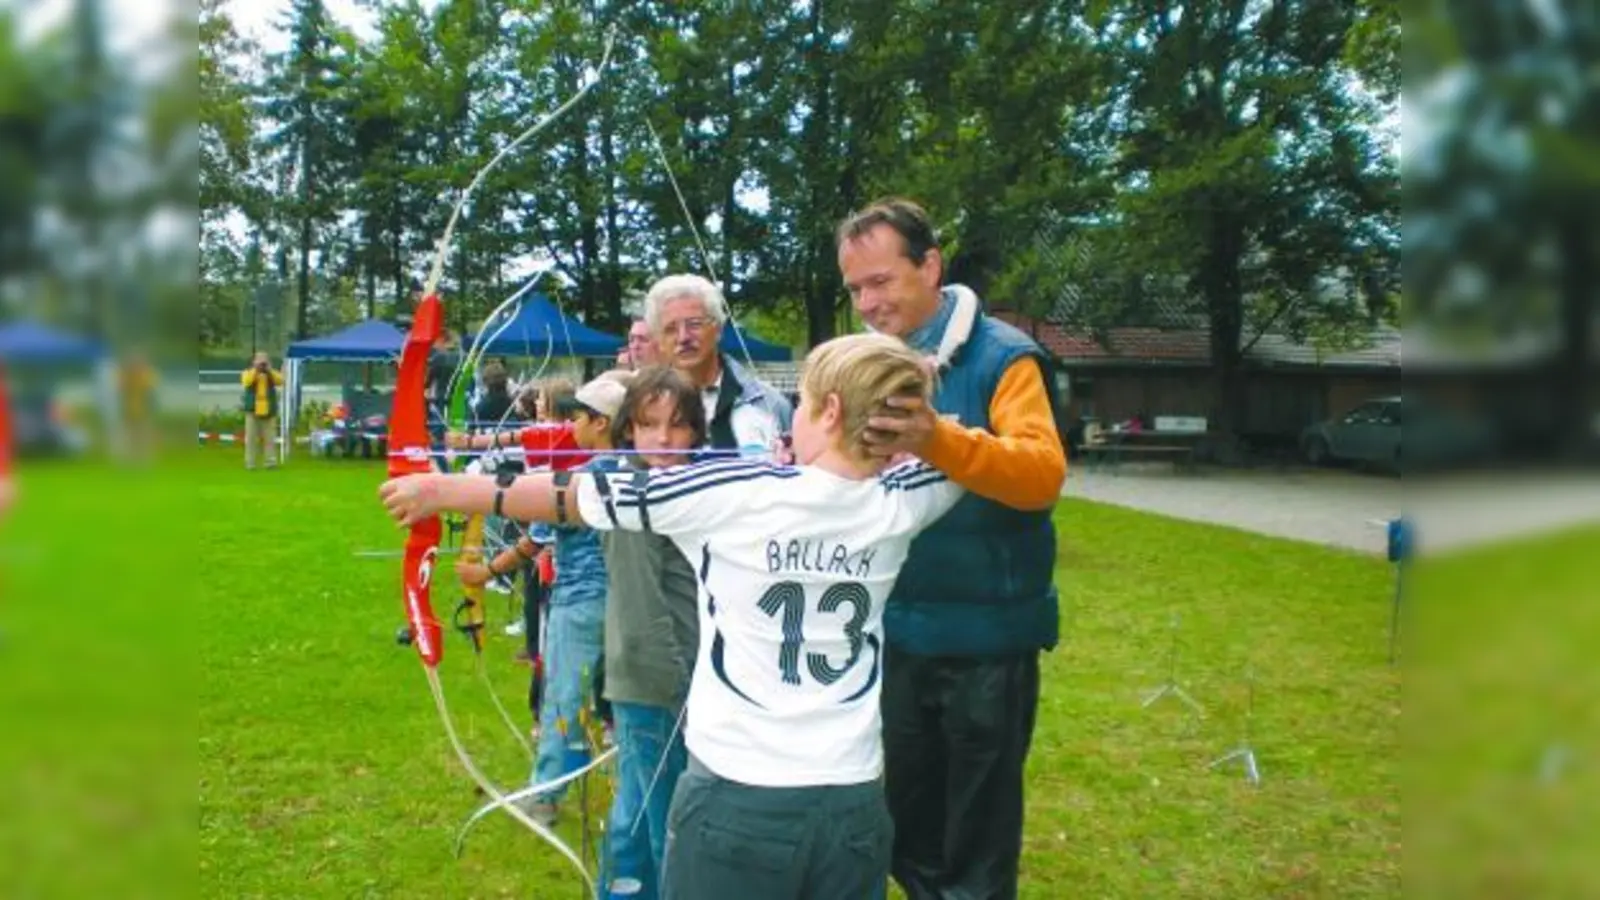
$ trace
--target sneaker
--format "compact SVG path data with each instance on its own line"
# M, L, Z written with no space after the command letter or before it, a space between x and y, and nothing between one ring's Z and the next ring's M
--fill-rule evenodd
M525 624L523 620L518 619L505 627L504 634L508 636L515 637L523 636L525 632Z
M552 828L555 824L558 816L558 808L556 804L533 797L527 797L513 801L515 805L530 818L541 825Z

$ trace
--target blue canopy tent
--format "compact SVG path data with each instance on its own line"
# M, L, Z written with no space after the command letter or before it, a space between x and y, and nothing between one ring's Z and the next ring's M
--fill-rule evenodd
M11 364L57 364L90 363L103 359L106 354L101 344L93 340L57 330L35 322L19 321L0 326L0 359Z
M342 362L392 362L398 359L405 341L405 332L388 321L369 319L326 335L290 343L286 353L285 378L285 394L287 398L287 414L280 417L281 460L287 461L292 443L294 427L302 406L303 366L306 360L322 360ZM386 405L385 392L374 389L371 393L360 395L381 406ZM348 385L344 398L352 401L352 407L366 405L353 402Z
M756 337L746 330L740 329L731 321L723 326L719 347L725 353L739 360L743 360L747 352L751 360L765 362L789 361L793 358L791 348L766 342Z
M63 378L60 368L92 367L98 390L98 402L110 432L117 427L116 405L112 400L115 383L113 362L102 343L31 321L16 321L0 326L0 362L8 367L46 370L23 380L12 380L8 400L13 421L13 436L18 452L48 452L62 449L81 450L88 439L77 429L56 423L52 413Z
M511 323L491 323L483 335L488 342L483 349L487 356L543 356L548 349L553 356L612 357L625 343L624 339L587 326L571 316L566 316L543 294L533 294L522 303Z
M373 319L355 324L328 335L290 343L285 357L290 359L356 360L377 361L394 359L400 354L405 340L405 333L389 322Z

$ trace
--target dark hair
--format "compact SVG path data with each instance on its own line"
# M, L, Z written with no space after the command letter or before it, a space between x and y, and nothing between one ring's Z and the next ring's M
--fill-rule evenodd
M673 397L678 414L689 427L693 435L692 445L697 446L704 442L707 431L706 417L701 393L685 376L670 366L652 365L639 370L629 383L617 415L612 422L612 442L614 447L634 449L632 426L638 411L649 402L661 396Z
M498 393L507 391L508 374L504 365L496 360L484 364L482 371L482 381L486 390Z
M873 229L881 225L889 227L902 238L904 254L914 265L921 266L926 259L928 252L938 247L938 239L930 217L920 205L908 199L896 197L878 199L862 209L852 213L841 222L836 231L836 246L861 238Z

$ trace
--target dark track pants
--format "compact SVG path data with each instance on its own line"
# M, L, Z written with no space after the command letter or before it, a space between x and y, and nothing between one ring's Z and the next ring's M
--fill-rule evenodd
M889 648L885 662L882 700L886 762L886 793L895 828L892 874L911 900L1009 900L1016 897L1023 827L1023 770L1034 727L1039 690L1039 653L997 658L922 657Z
M668 818L663 900L866 900L882 893L886 883L893 828L885 805L882 784L876 781L854 785L780 788L750 786L720 778L691 757L675 789Z

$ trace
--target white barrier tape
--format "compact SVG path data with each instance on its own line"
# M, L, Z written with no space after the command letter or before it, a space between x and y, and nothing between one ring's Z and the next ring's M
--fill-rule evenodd
M218 433L198 432L199 443L205 443L212 440L223 443L240 443L244 441L244 435L237 433ZM275 444L283 444L283 439L277 435L264 439ZM293 441L298 444L305 444L309 442L309 438L304 436L296 436Z

